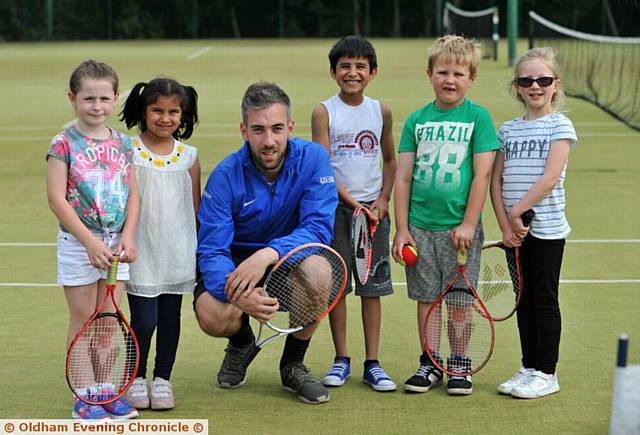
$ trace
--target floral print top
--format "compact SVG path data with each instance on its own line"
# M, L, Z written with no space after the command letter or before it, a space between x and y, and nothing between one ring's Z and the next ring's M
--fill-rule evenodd
M133 149L130 139L123 134L111 129L111 137L105 140L97 140L83 135L76 127L72 126L54 137L49 146L46 156L56 158L67 164L68 169L66 198L86 226L93 231L121 231L125 219L133 156ZM61 229L65 231L61 224Z

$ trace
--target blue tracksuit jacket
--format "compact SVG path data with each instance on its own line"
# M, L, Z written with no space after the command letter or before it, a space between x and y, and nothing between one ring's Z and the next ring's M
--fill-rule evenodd
M268 246L275 249L281 257L293 248L305 243L315 242L330 244L333 238L333 230L338 197L335 180L328 153L321 145L301 139L295 138L288 141L286 154L281 173L271 186L252 162L248 143L222 161L209 176L202 198L198 215L200 226L198 233L197 262L206 288L217 300L228 301L224 289L226 276L236 268L232 259L240 260L246 258L258 250Z

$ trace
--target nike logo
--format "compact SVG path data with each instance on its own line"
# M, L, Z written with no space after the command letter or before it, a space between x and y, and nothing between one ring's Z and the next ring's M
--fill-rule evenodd
M257 198L250 201L246 202L243 203L243 207L246 207L250 205L256 201L257 199Z

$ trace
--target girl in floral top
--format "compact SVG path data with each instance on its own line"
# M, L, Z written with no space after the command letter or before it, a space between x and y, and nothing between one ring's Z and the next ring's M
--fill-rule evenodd
M134 161L140 189L141 203L140 221L137 229L136 242L140 252L140 259L131 266L131 278L126 287L131 314L131 323L140 345L140 364L137 376L128 394L129 401L135 408L172 409L175 404L170 378L179 342L182 295L192 293L195 285L196 218L200 197L200 166L196 149L179 141L189 138L197 121L197 94L194 89L167 78L157 78L147 83L139 83L132 89L122 111L122 118L128 128L137 127L141 134L133 137ZM156 354L151 389L147 386L146 369L151 340L156 331Z
M59 220L60 226L57 242L58 269L57 278L58 284L63 286L70 316L66 347L104 299L106 272L113 256L119 256L122 263L118 272L118 283L115 293L116 300L120 300L123 289L123 282L129 278L128 264L137 258L135 234L139 210L139 196L133 166L133 150L130 140L124 135L109 128L106 124L118 98L118 76L109 65L87 59L72 72L69 84L68 98L77 115L77 123L54 137L47 151L47 195L50 208ZM119 399L104 406L91 405L79 400L75 401L72 416L81 419L130 418L139 414L123 400ZM93 387L97 394L103 394L108 385L87 385L88 394Z

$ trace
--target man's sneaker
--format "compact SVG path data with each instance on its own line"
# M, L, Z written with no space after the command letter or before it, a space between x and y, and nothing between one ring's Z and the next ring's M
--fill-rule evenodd
M547 374L536 370L529 377L528 381L514 388L511 394L514 397L528 399L543 397L558 392L560 389L556 373L555 375Z
M404 385L406 391L421 393L427 392L430 389L441 385L442 383L443 374L441 370L436 367L426 354L423 354L420 365L416 373L411 377L405 381ZM442 362L440 357L436 356L438 363L441 364Z
M454 375L450 375L447 384L447 391L449 395L468 395L472 394L473 390L472 377L469 375L464 376ZM464 356L453 355L447 359L447 368L454 372L462 373L471 371L471 358Z
M528 381L531 375L534 370L530 369L520 368L516 374L508 380L498 386L497 391L501 394L510 395L516 387L525 383Z
M175 407L175 403L172 388L172 386L169 381L157 377L152 381L151 394L151 409L156 410L163 410L172 409Z
M334 362L332 367L327 373L323 379L322 383L326 386L338 387L344 385L347 379L351 377L351 370L350 366L349 361L344 358L338 357Z
M382 367L377 363L373 363L368 366L364 371L363 378L363 382L371 386L374 390L379 391L395 391L397 387L396 383L387 375Z
M246 381L246 368L241 365L241 363L246 355L252 350L254 344L244 347L235 347L229 342L225 350L225 356L217 374L217 379L218 385L222 388L237 388L243 385Z
M283 367L280 371L283 388L287 391L297 394L299 399L306 403L313 404L319 404L329 401L329 394L326 388L312 377L308 368L302 362L291 362Z
M94 420L105 419L109 419L110 417L103 408L102 406L96 405L92 405L78 399L76 399L74 403L72 414L72 418L77 419Z
M148 388L146 379L141 377L137 377L132 384L128 391L127 396L127 400L131 406L137 409L145 409L149 408L150 404L149 397Z
M138 411L129 404L124 398L121 397L107 404L102 405L103 408L111 418L118 419L130 419L138 417L139 415ZM101 397L105 395L110 396L114 395L113 391L109 391L103 390Z

